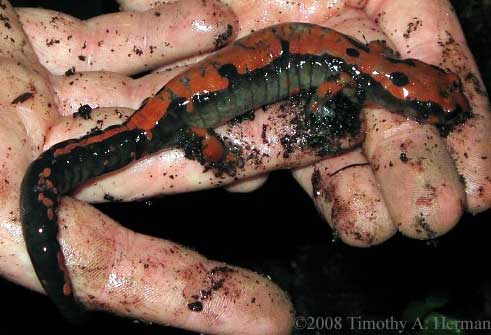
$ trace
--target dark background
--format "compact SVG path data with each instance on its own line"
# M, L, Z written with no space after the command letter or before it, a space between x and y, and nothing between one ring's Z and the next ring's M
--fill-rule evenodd
M212 190L129 204L106 204L98 207L120 222L127 225L132 222L148 222L146 226L128 226L137 231L172 240L194 248L208 257L252 269L267 274L291 295L299 316L362 316L367 319L381 320L393 315L397 319L410 303L436 297L447 301L438 312L458 319L473 320L491 319L491 279L488 263L491 247L488 238L491 232L490 211L475 217L466 214L452 232L437 240L428 242L416 241L398 236L380 246L369 249L352 248L334 240L330 229L319 217L312 203L286 172L274 172L264 187L250 194L231 194L221 190ZM0 319L0 334L60 334L65 333L84 334L96 331L116 333L153 334L193 334L185 331L149 325L107 315L95 315L91 323L76 327L64 322L47 298L0 279L0 292L2 299ZM458 1L453 1L459 15L471 48L475 54L489 92L491 69L489 38L491 11L489 1ZM66 12L81 18L87 18L101 13L117 11L117 5L112 1L49 1L19 1L11 1L15 6L39 6ZM219 205L222 210L221 216L214 216L207 208ZM321 332L304 331L297 334L325 334ZM180 217L167 223L165 217Z

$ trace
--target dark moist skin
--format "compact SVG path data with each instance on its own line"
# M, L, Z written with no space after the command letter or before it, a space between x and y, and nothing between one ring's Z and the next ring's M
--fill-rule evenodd
M416 60L400 60L395 58L380 41L366 45L330 29L303 23L289 23L266 28L239 40L196 64L170 81L150 99L123 124L92 133L82 138L64 141L49 149L30 165L22 183L20 204L25 242L35 270L44 289L65 316L75 321L84 309L75 298L63 255L57 238L58 230L57 212L60 198L72 192L78 185L93 178L121 168L138 159L163 149L188 145L188 139L199 143L200 153L193 156L214 166L228 166L238 159L222 140L209 130L254 109L298 95L310 94L305 109L305 123L322 128L332 126L328 119L338 113L335 124L342 125L344 109L337 111L335 99L341 92L344 101L358 109L369 104L381 106L415 120L449 127L462 122L471 113L457 76ZM335 143L338 138L347 135L338 128L325 133L328 143ZM336 150L329 150L324 146L321 153L336 154ZM320 142L317 132L312 142Z

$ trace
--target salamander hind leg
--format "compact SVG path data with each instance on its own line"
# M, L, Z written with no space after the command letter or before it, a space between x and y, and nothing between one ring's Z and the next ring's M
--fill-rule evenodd
M196 160L205 167L205 170L212 169L218 177L224 173L232 176L236 174L237 168L241 168L245 165L241 155L241 149L223 139L211 129L193 127L184 129L179 132L177 143L177 147L184 150L186 158Z
M356 84L351 78L342 75L336 80L323 82L311 96L305 107L305 111L297 120L297 135L301 137L301 141L304 145L313 149L321 156L327 156L334 155L351 148L363 139L363 127L361 110L363 105L364 97L359 91Z

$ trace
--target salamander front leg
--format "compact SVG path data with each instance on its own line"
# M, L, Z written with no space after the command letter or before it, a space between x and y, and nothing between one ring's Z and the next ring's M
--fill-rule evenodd
M211 129L194 127L182 130L178 136L177 147L183 149L187 158L196 160L205 167L206 170L210 169L214 170L216 175L219 176L225 173L231 176L235 176L237 168L243 168L244 162L240 155L240 148L228 143Z
M312 95L310 99L309 103L306 107L306 113L317 113L321 112L329 102L331 100L343 90L347 91L348 89L354 90L357 84L349 74L342 72L337 79L329 79L323 82L316 90Z
M385 56L386 57L399 58L400 56L399 54L392 49L384 42L380 40L376 40L368 42L368 46L371 51L372 52L381 54Z

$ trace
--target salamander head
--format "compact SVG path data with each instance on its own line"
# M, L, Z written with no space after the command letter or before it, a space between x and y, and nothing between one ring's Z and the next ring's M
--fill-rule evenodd
M383 88L399 101L400 105L405 107L403 113L418 121L439 125L450 126L459 124L466 120L471 114L469 103L463 92L462 84L458 76L453 73L447 73L438 67L413 59L402 60L384 56L385 61L373 66L371 78L381 84Z

